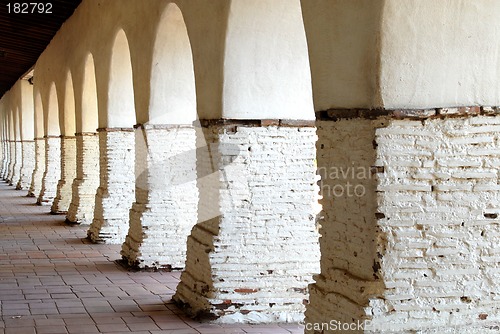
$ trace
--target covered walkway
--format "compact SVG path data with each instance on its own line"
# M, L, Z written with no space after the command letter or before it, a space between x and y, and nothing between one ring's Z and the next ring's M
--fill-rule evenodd
M1 182L0 190L0 333L13 334L35 333L39 334L78 333L234 333L303 333L303 327L298 325L219 325L196 322L184 316L180 310L170 302L181 272L130 272L115 263L119 256L120 245L93 244L86 240L86 227L65 225L63 215L52 215L46 212L45 208L34 204L32 199L24 196L24 192L17 191Z

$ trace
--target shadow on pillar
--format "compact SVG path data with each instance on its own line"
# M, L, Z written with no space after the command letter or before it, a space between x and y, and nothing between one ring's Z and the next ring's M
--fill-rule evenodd
M32 197L37 197L41 190L43 174L45 169L45 149L46 147L44 138L35 138L35 166L32 174L31 183L27 196Z
M303 321L304 301L308 299L307 286L312 280L312 275L319 271L319 249L313 204L317 196L317 189L315 184L314 145L316 135L314 127L281 126L279 119L269 126L261 124L259 120L221 121L208 121L202 126L203 135L198 135L197 140L206 139L206 149L197 151L198 186L200 194L198 213L200 222L194 226L187 242L188 249L185 269L173 300L193 317L210 319L220 323L243 322L258 323Z
M99 139L96 133L76 133L77 159L77 172L76 177L73 181L72 186L72 200L66 218L66 223L71 224L77 224L90 225L92 221L94 212L96 191L99 185Z
M371 319L370 306L384 293L384 285L380 271L380 262L383 256L385 239L377 224L377 219L382 218L377 212L377 173L384 171L376 166L376 155L375 132L379 122L367 119L355 118L353 119L317 120L317 158L320 190L322 210L320 217L321 274L315 276L316 283L310 285L310 302L307 306L306 315L306 333L337 333L330 329L323 332L317 327L333 320L339 323L361 323Z
M168 270L184 268L186 256L186 240L190 231L197 221L198 191L196 184L197 180L196 159L197 155L196 144L196 133L193 125L175 125L144 125L138 126L135 133L136 161L135 200L130 211L130 223L127 236L121 252L123 263L134 268L147 269L164 269Z
M56 196L51 207L51 213L56 214L66 214L70 205L72 197L72 183L76 175L76 138L72 136L61 136L61 177L57 184Z
M99 135L100 155L100 184L97 190L95 198L94 218L87 233L88 237L92 242L97 243L122 244L125 240L129 225L129 211L135 198L135 175L134 171L135 151L134 132L132 128L103 128L98 130Z

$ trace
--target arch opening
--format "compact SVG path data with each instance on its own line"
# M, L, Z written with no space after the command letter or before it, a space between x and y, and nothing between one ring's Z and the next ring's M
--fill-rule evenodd
M75 114L75 101L74 92L72 75L68 70L66 78L64 98L64 103L61 117L62 121L61 126L61 134L67 136L72 136L76 133Z
M101 127L119 128L132 127L136 123L132 68L129 45L127 38L124 31L121 28L116 35L112 49L110 71L107 112L107 120L99 123Z
M153 51L153 63L151 77L151 95L148 119L150 124L191 124L196 118L196 88L191 45L182 12L177 5L171 3L166 8L160 20Z
M77 132L95 132L98 126L98 109L97 96L96 79L94 61L92 54L89 53L85 62L81 106L79 111L78 109L76 114Z
M311 77L307 44L301 10L300 1L280 0L269 1L255 0L232 1L229 14L224 55L223 107L222 118L245 119L264 119L269 118L300 119L315 120L312 95Z
M55 84L56 83L52 83L50 87L48 104L45 115L44 119L45 125L45 134L48 136L60 136L59 117L59 110L57 92Z

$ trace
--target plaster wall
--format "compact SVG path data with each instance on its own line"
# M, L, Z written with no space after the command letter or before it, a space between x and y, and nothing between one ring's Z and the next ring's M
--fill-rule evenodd
M500 14L500 2L493 0L445 0L441 1L425 0L386 0L383 13L380 56L381 60L380 86L382 103L385 108L409 108L445 107L479 105L495 106L500 104L500 82L498 78L500 74L500 36L498 32L500 25L496 19Z

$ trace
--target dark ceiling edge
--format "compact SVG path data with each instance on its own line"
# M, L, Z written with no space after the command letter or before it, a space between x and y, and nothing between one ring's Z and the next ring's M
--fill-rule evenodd
M46 49L62 26L74 13L77 8L81 4L82 0L52 0L53 8L53 14L22 14L8 13L7 6L0 7L0 52L2 55L0 63L0 98L3 98L19 80L26 78L34 68L40 56Z

